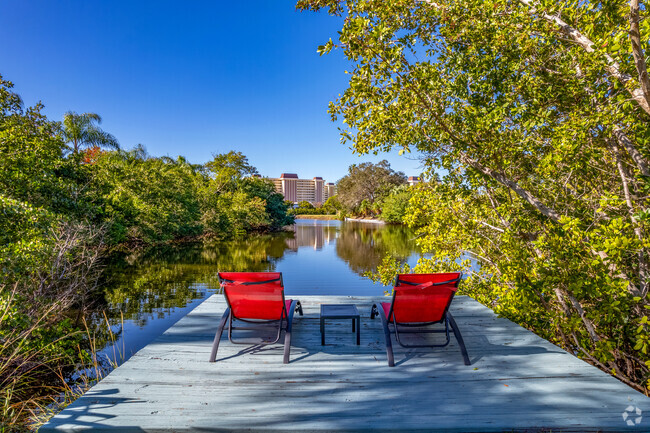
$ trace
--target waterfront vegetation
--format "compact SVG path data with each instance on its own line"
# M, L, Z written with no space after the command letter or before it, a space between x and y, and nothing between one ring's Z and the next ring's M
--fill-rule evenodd
M293 207L293 203L291 203L292 207L289 211L290 214L295 215L337 215L339 210L340 209L333 205L336 201L336 196L328 198L328 200L320 206L316 206L308 201L302 201L298 203L296 207Z
M650 23L640 2L463 1L418 1L370 2L359 0L299 0L298 7L307 10L322 10L344 18L338 40L328 40L319 50L323 54L339 48L351 63L349 86L330 106L331 117L343 120L342 140L360 154L396 149L403 155L416 149L423 158L429 182L417 185L403 219L419 232L418 243L433 256L416 267L417 272L462 270L469 273L462 290L506 316L645 393L650 385L649 263L650 185L650 84L646 64ZM382 268L387 281L400 266L388 259ZM480 259L481 269L472 271L467 254Z
M416 265L415 272L465 271L463 292L641 391L650 390L649 252L650 192L650 87L645 58L650 23L637 2L440 1L299 0L297 7L346 16L338 40L326 42L319 50L323 55L339 47L352 64L348 89L329 106L332 118L344 117L342 140L360 154L398 149L401 155L417 150L423 159L425 183L409 188L403 173L393 171L387 161L354 165L338 185L338 195L318 208L302 203L292 211L269 181L253 176L258 173L243 154L232 150L201 166L179 158L149 156L143 146L122 150L116 138L99 128L101 118L93 113L67 113L62 122L45 118L40 105L25 108L10 82L0 78L0 427L3 431L26 430L31 416L66 388L70 374L81 366L94 365L91 346L111 339L108 330L87 319L102 281L100 262L108 248L119 248L126 254L138 254L137 247L190 239L202 242L275 231L292 222L295 214L329 214L377 217L416 229L419 247L432 256ZM358 273L367 273L378 267L374 277L388 283L397 271L410 271L403 252L367 250L362 235L341 233L336 252ZM153 260L148 277L119 285L108 302L125 305L167 302L165 293L130 292L154 279L183 280L183 275ZM262 238L230 243L219 260L232 256L232 270L267 270L256 243L270 241L282 255L287 242ZM371 242L400 243L379 237ZM191 284L179 285L191 296Z
M403 172L394 171L386 159L376 164L369 162L351 165L348 169L348 173L337 182L338 194L329 198L322 206L316 207L308 202L300 202L295 209L289 211L295 215L336 215L340 220L346 217L369 218L377 218L389 223L402 224L407 205L414 190L407 183L406 177Z
M390 195L394 188L406 184L406 177L403 173L392 170L388 161L384 160L376 164L370 163L353 164L348 169L348 174L338 181L337 188L338 200L345 211L355 216L361 216L368 217L381 215L383 200Z
M79 366L93 363L91 346L108 338L108 330L95 329L96 321L86 322L100 283L101 260L108 248L130 248L184 239L218 239L258 232L276 231L293 222L293 217L287 213L288 207L269 181L251 176L258 172L239 151L217 155L205 165L191 164L183 158L151 157L141 145L131 150L122 150L114 137L99 128L100 117L92 113L67 113L62 123L48 119L41 113L42 106L24 107L19 95L12 91L12 83L0 78L0 384L1 429L23 431L33 411L52 401L52 396L66 389L66 380Z

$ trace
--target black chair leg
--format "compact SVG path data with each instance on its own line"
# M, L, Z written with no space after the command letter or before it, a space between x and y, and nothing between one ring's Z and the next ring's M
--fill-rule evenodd
M228 321L230 314L230 308L227 308L223 315L213 342L213 344L209 362L215 362L218 349L221 337L225 326Z
M293 301L290 308L288 312L287 323L287 327L285 332L284 349L283 363L288 365L289 361L290 355L291 335L293 316L296 309L302 317L303 313L302 308L299 301Z
M383 308L379 307L375 304L372 308L371 313L371 320L378 314L381 318L384 331L386 349L388 365L390 367L394 367L394 359L391 340L390 331L388 327L388 322L384 312Z
M288 330L285 334L285 339L284 352L283 361L284 365L289 363L290 353L291 332L292 331Z
M460 347L461 352L464 360L464 365L471 365L471 364L462 336L458 327L453 317L450 312L447 312L447 316L449 323L452 328L455 337Z

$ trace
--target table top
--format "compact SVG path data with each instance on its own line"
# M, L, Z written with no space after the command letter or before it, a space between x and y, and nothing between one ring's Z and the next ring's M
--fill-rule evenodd
M323 318L349 318L358 317L359 313L357 308L355 304L321 304L320 315Z

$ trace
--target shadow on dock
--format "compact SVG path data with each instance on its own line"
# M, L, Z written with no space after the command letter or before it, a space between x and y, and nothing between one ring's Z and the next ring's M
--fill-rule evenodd
M496 316L488 309L467 297L458 296L451 308L464 338L473 365L465 366L454 338L447 348L406 350L394 344L396 367L388 368L380 320L369 320L370 305L379 299L356 297L300 297L306 316L295 318L290 364L282 364L283 345L246 347L232 344L222 339L216 364L207 362L218 321L225 308L223 297L215 294L46 424L40 432L67 431L225 432L234 431L263 432L298 431L302 432L375 431L381 432L622 431L650 431L650 399L510 321ZM318 314L320 303L356 303L361 313L361 345L356 345L348 320L327 322L327 344L321 347ZM622 415L631 407L648 415L630 427Z

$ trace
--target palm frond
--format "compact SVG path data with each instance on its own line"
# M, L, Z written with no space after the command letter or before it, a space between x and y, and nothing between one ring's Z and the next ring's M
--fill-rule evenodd
M118 150L120 149L119 143L113 135L102 130L95 125L101 123L101 117L95 113L87 113L79 114L75 112L69 111L64 115L63 124L63 137L66 143L73 143L73 152L75 153L82 147L89 147L96 146Z

